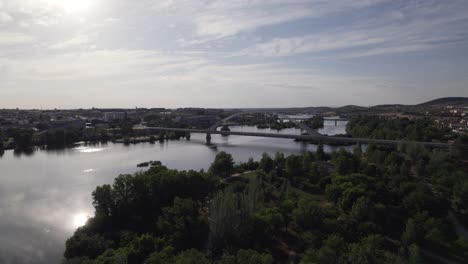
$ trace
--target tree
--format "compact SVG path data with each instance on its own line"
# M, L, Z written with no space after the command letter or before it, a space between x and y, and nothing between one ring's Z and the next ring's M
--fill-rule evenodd
M194 249L190 249L190 250L185 251L176 256L175 259L174 263L177 264L211 264L211 261L209 261L205 254L201 252Z
M263 153L260 162L260 167L265 173L269 173L273 170L274 166L274 164L273 160L267 153Z
M94 190L92 194L93 200L93 204L95 208L96 212L96 214L101 215L108 217L111 216L114 205L112 194L112 190L110 185L104 185L102 186L97 186L95 192Z
M128 264L128 253L127 253L125 248L120 248L118 249L109 249L107 250L102 254L93 262L91 263L98 264Z
M460 183L455 185L453 190L452 201L452 206L455 210L457 212L465 216L468 216L468 179L463 179Z
M259 253L256 251L248 249L249 250L242 249L237 252L237 263L240 264L271 264L273 263L273 259L271 255L270 254L262 253L264 254Z
M357 171L359 167L359 159L357 159L357 157L342 148L337 152L335 152L332 156L332 160L337 169L338 173L342 175L344 175L352 173L357 172Z
M11 137L15 140L14 141L16 148L21 149L29 148L32 146L33 132L32 130L28 129L16 129L11 133Z
M153 253L148 257L144 263L145 264L173 264L175 261L175 249L169 246L161 250Z
M207 227L207 223L198 217L198 209L195 203L190 199L182 199L176 196L172 207L163 208L162 213L157 223L158 233L162 235L167 241L177 249L197 248L202 246L207 234L208 229Z
M304 176L305 173L303 167L302 157L297 155L292 155L286 158L286 172L288 177L293 179L293 178L297 177Z
M325 155L323 143L320 141L317 147L316 154L318 160L323 160L325 159Z
M468 135L460 135L455 142L452 147L452 153L454 156L464 160L468 159Z
M138 264L143 263L143 262L150 254L156 250L156 243L155 238L148 234L145 234L141 236L136 238L127 246L128 260L128 264Z
M101 254L106 250L112 246L112 242L97 234L93 235L89 235L79 230L71 238L66 241L66 249L64 255L67 259L78 257L87 257L91 259L95 258Z
M292 214L296 225L302 230L309 230L313 228L318 228L322 221L323 215L322 209L318 203L310 199L300 199L298 202L297 208L293 210Z
M375 263L380 263L383 261L382 256L384 256L385 252L382 247L383 241L382 237L378 235L370 235L360 240L360 242L358 243L351 244L348 259L350 263L363 264L370 263L368 264Z
M317 116L315 116L311 118L306 120L305 123L312 129L316 129L323 128L324 126L324 118L321 116L315 115Z
M271 208L267 208L263 210L262 210L255 214L255 217L262 222L265 227L267 235L268 234L270 234L277 230L280 230L285 224L285 222L282 214L281 213L279 208L275 207Z
M411 245L411 244L416 242L417 238L417 231L415 223L413 219L411 218L409 219L408 220L405 228L405 232L403 234L402 238L402 242L407 246Z
M307 251L303 258L301 259L300 264L319 263L347 263L346 259L345 261L346 251L345 243L343 238L338 235L331 235L324 241L323 246L318 249L314 250L311 249Z
M0 153L4 151L4 139L3 134L0 130Z
M210 165L209 171L211 174L219 176L225 178L231 176L234 171L234 161L232 155L229 154L223 151L216 155L214 162Z
M361 144L359 141L355 147L354 146L353 152L354 156L358 159L360 159L363 153Z
M408 250L408 254L407 263L410 264L421 264L425 263L421 255L419 247L415 244L413 244L409 246Z

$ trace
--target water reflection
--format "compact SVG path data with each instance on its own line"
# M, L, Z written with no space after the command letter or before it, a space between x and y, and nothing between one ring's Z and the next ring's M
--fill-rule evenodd
M89 153L100 152L104 150L104 148L100 148L85 146L82 146L74 148L74 150L80 152L85 153Z
M20 157L24 155L25 156L30 156L34 154L35 150L35 148L27 148L25 149L15 149L13 152L15 157Z
M272 154L279 151L287 155L317 150L315 145L284 139L228 136L211 135L214 146L206 146L205 134L193 134L190 140L165 141L160 144L143 143L126 146L122 144L86 144L82 143L66 149L38 149L24 159L18 157L14 151L6 151L0 161L0 263L60 263L63 253L65 241L78 226L82 226L93 212L91 192L99 185L112 183L114 178L119 174L132 173L140 170L135 165L144 161L159 160L168 167L182 170L195 169L207 169L219 151L225 151L232 154L236 162L246 161L250 158L259 159L264 152ZM232 127L232 131L244 131L275 132L268 130L258 130L252 127ZM277 133L301 133L295 129L287 129ZM333 128L324 128L328 131L338 131L343 127L335 127L333 122ZM332 151L338 147L325 146L325 151Z

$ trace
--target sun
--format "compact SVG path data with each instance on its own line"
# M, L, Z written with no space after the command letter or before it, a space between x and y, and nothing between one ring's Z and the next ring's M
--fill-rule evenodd
M79 213L73 216L73 226L74 228L78 228L84 226L88 220L89 218L89 216L87 214L83 213Z
M48 4L59 8L63 10L68 13L76 13L83 12L89 9L94 5L96 0L42 0L44 1Z
M94 0L62 0L63 2L63 6L67 12L71 13L80 12L88 9L91 8L94 3Z

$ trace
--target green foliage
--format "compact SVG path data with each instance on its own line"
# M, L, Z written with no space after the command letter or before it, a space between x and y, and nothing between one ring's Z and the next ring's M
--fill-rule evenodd
M239 250L237 254L237 263L240 264L271 264L273 263L273 259L271 255L265 253L261 254L253 250Z
M167 241L177 249L197 248L202 245L206 238L208 230L207 223L198 215L198 208L192 199L183 199L176 197L172 207L163 208L162 213L157 223L158 233Z
M283 227L284 227L285 223L284 217L281 213L280 209L276 207L272 207L274 208L267 208L262 210L255 214L255 216L264 226L268 228L266 232L271 234L273 232Z
M296 225L302 230L308 230L314 228L318 228L322 222L323 216L322 209L318 203L309 199L302 199L298 201L297 208L293 210L292 214Z
M13 138L15 147L18 149L23 149L30 148L33 144L33 130L29 129L12 129L7 131L7 135L12 138Z
M189 250L188 250L181 253L177 256L175 258L174 264L211 264L211 261L209 261L205 254L199 251L193 249Z
M306 125L307 125L312 129L316 129L323 128L324 126L324 118L321 116L319 116L317 115L305 121Z
M455 211L463 215L468 216L468 179L464 179L454 186L452 200L452 204Z
M467 160L468 158L468 135L463 135L463 134L459 136L455 142L452 147L452 152L455 156L461 158L459 159Z
M360 159L359 158L343 149L338 150L340 151L334 153L332 156L332 161L334 164L339 174L344 175L357 172L359 168L359 163Z
M317 147L316 154L318 160L325 160L326 156L325 152L324 151L324 146L322 142L320 141Z
M167 247L166 247L160 251L155 252L148 257L145 261L144 264L170 264L174 263L175 253L175 249L169 246Z
M86 234L82 230L78 230L74 235L74 236L67 240L66 243L65 257L69 259L77 257L87 257L91 259L95 258L104 252L104 251L112 246L112 242L106 239L102 236L97 234L91 235Z
M234 255L227 254L223 255L221 259L215 262L217 264L273 264L273 258L270 254L264 253L260 253L254 250L248 249L249 250L241 249Z
M135 264L142 263L150 254L156 250L156 239L150 235L146 234L136 238L127 246L127 250L128 262L130 264Z
M353 154L342 150L328 156L323 153L285 156L278 152L273 158L265 154L258 163L253 160L235 167L230 154L220 153L208 172L182 171L171 170L156 162L145 172L118 176L112 185L99 186L92 194L96 214L66 242L66 263L127 263L166 264L171 263L262 264L277 263L288 263L294 254L301 263L421 263L426 252L447 257L454 255L460 259L466 256L467 242L457 236L447 215L451 209L459 216L466 216L468 186L466 172L445 152L428 150L417 145L403 144L397 148L380 147L370 144L364 157L357 149ZM255 170L241 177L233 177L228 181L218 178L230 176L234 171Z
M101 255L94 261L94 264L127 264L129 263L128 258L128 254L124 248L121 248L116 250L114 249L109 249L106 251Z
M228 177L232 175L234 171L234 161L231 155L223 151L217 154L214 161L211 165L209 169L209 172L214 175L224 178Z
M254 235L254 231L259 231L260 229L255 230L255 225L259 225L252 216L263 206L263 189L262 187L263 181L257 177L252 179L246 189L241 193L236 193L233 188L229 188L216 194L211 202L209 221L209 227L210 233L209 237L210 247L213 252L218 252L223 246L232 246L247 245L255 243Z
M307 251L305 255L301 258L300 264L323 263L347 263L345 258L346 254L346 244L343 238L337 235L331 235L326 239L321 247L317 249L311 249Z
M269 173L273 170L274 166L274 162L273 160L267 153L263 153L260 162L260 169L262 169L265 173Z
M392 140L401 139L415 141L423 141L442 140L449 131L439 129L433 124L432 120L423 118L424 119L393 118L388 118L376 116L353 116L347 124L347 132L354 137L384 139Z
M370 236L362 238L359 243L354 243L350 245L348 260L351 263L361 264L372 263L379 263L383 262L383 256L386 256L385 251L383 248L383 240L381 236L375 235L370 235Z

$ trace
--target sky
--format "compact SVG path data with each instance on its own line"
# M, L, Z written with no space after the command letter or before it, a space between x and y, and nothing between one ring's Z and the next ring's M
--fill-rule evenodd
M468 96L468 0L462 0L178 0L0 0L0 108L35 108L144 107L262 107L339 106L352 104L365 106L388 103L412 104L447 96Z

